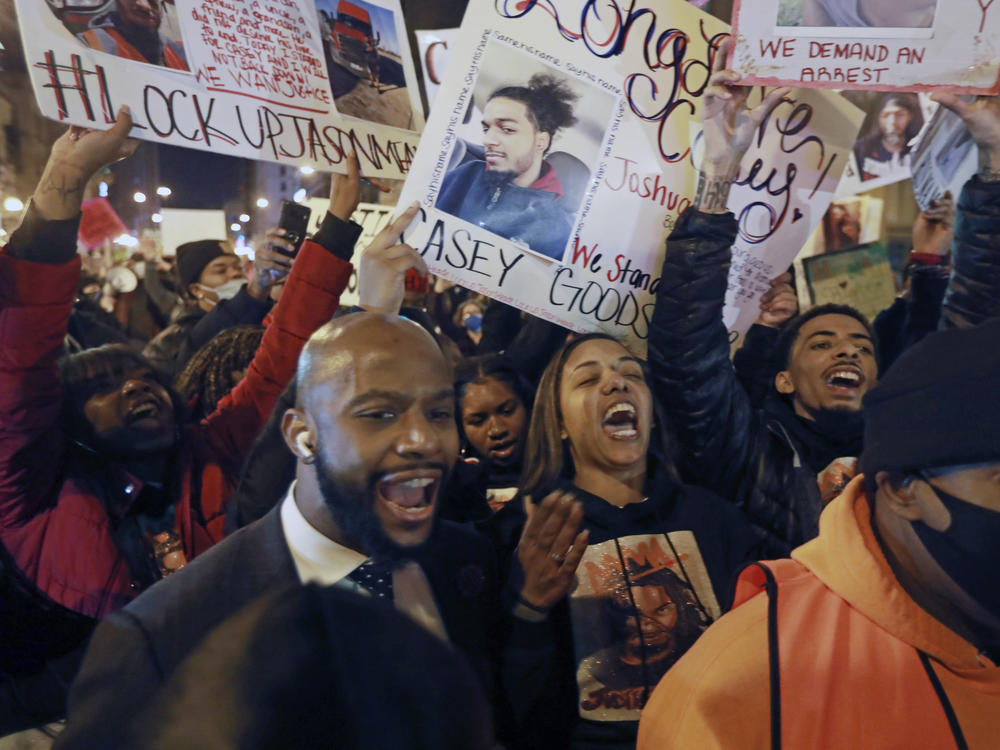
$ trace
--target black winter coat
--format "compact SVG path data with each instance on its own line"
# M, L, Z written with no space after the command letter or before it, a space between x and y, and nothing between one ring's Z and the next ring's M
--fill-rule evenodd
M704 486L741 507L764 541L764 557L785 557L795 547L816 536L822 503L816 479L818 468L809 466L804 455L821 455L837 446L802 445L803 426L791 423L789 415L773 408L756 409L729 362L729 339L721 317L733 244L738 226L732 214L710 215L691 210L682 215L669 239L649 339L648 356L658 383L657 391L677 433L682 451L681 462L686 481ZM942 313L942 327L966 327L1000 314L1000 183L984 183L976 177L966 184L959 201L953 272Z

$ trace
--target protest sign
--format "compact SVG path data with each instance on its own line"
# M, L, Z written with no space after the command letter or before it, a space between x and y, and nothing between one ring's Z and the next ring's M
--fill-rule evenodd
M910 92L894 92L846 91L841 94L866 114L853 151L853 157L846 169L837 192L838 197L852 195L911 178L913 149L919 141L938 106L931 100L929 95Z
M230 155L343 172L345 154L352 146L358 153L364 173L400 179L408 170L423 122L417 86L398 0L181 0L158 4L151 14L122 13L114 3L88 13L67 13L46 0L16 0L22 39L36 98L44 116L76 125L106 128L122 104L131 107L135 137Z
M922 210L928 210L933 202L948 191L957 199L965 183L976 173L978 166L978 149L962 119L946 108L940 106L913 152L912 180L915 199Z
M860 311L871 320L880 312L892 305L896 293L895 280L886 248L876 243L848 250L805 258L803 265L813 301L816 305L831 303L848 305Z
M729 66L744 74L743 83L884 91L942 91L972 93L996 93L1000 88L1000 56L997 49L1000 36L1000 6L989 0L735 0L733 14L736 43Z
M225 214L222 210L174 209L163 208L160 212L162 217L160 228L164 256L175 256L177 246L186 242L208 239L224 240L228 237Z
M449 50L453 46L459 29L436 29L434 30L419 30L415 31L421 63L421 69L429 106L433 106L434 101L441 83L448 58Z
M364 249L392 219L396 206L361 202L350 218L363 229L356 243L356 253ZM327 212L330 202L324 198L311 198L305 201L311 210L309 229L310 234L317 231ZM352 272L348 285L341 297L341 307L345 308L357 304L359 300L357 271L356 267Z
M603 330L644 351L667 235L694 196L699 159L701 104L713 57L727 30L726 25L682 0L645 0L624 8L613 2L598 14L587 0L531 1L520 3L470 2L444 81L398 205L419 201L422 210L404 235L437 275L577 331ZM863 115L841 97L826 92L800 91L781 103L764 124L744 163L728 204L740 221L723 321L738 336L758 316L758 297L787 266L825 212L851 151ZM492 93L509 86L531 86L554 136L517 122L518 134L509 133L519 112L500 112L516 91L491 99ZM549 150L535 177L525 164L525 132Z

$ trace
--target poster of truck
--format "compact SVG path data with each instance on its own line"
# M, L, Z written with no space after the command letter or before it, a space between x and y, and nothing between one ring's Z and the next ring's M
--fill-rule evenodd
M409 52L400 42L400 26L401 20L398 9L362 0L316 0L319 23L335 106L341 114L408 130L419 130L423 123L418 110L414 108L404 67Z

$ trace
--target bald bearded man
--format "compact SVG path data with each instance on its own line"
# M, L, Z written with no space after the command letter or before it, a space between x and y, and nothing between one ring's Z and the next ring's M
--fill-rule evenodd
M258 596L297 581L339 586L382 599L465 653L489 694L493 681L493 628L499 620L492 550L481 536L463 527L434 519L439 493L458 454L451 369L433 338L415 323L374 310L336 318L311 336L298 362L298 406L285 414L282 427L287 445L298 456L296 478L283 501L265 517L239 531L105 621L98 627L71 693L68 726L56 748L118 747L129 718L138 714L181 661L215 626ZM404 246L396 246L380 269L402 291L402 266L416 265ZM373 721L393 721L393 716L373 717ZM361 270L364 303L365 258Z

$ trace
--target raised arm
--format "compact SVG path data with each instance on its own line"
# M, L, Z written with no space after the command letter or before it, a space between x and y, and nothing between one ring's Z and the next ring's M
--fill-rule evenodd
M940 324L942 328L970 327L1000 314L1000 97L979 97L971 104L949 94L935 94L931 98L950 109L962 118L978 148L979 172L964 186L959 200L953 250L953 271L945 297Z
M352 272L351 258L361 227L349 220L360 197L360 175L357 157L348 159L349 170L347 175L333 175L329 211L313 238L304 242L293 264L280 300L273 310L270 323L245 378L219 403L216 411L205 420L202 429L211 451L235 484L246 454L271 413L281 393L294 376L299 353L309 336L332 317ZM223 513L221 507L206 512Z
M730 84L739 76L721 68L729 46L727 41L716 54L710 85L703 98L705 155L694 205L682 215L668 240L649 338L648 352L656 395L666 410L682 449L681 464L688 477L726 497L736 499L737 489L748 469L753 450L755 411L729 360L729 337L722 318L732 247L737 235L737 222L727 208L730 187L759 124L789 90L775 89L753 110L746 106L748 90Z
M127 138L132 123L127 110L121 111L113 128L103 132L72 127L56 141L23 223L0 254L0 526L24 522L52 502L60 467L52 465L61 453L62 440L56 432L62 401L57 359L61 353L79 277L80 261L75 248L85 184L99 168L131 153L137 144Z

